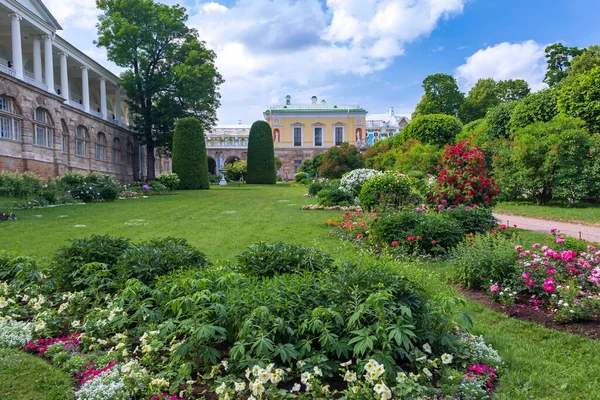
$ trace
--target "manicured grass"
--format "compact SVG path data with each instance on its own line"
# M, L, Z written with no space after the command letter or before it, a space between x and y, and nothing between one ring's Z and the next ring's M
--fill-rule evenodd
M569 207L559 204L551 204L547 206L543 206L527 203L520 203L507 202L498 204L493 211L498 213L544 219L592 225L600 225L600 206L589 205L585 204L574 207Z
M31 255L50 256L60 247L68 244L69 239L87 237L93 234L108 234L140 240L166 236L183 237L213 260L225 258L231 259L251 244L258 241L282 241L313 246L326 245L335 252L342 242L328 235L330 228L323 225L325 219L342 214L338 212L299 210L302 204L314 203L315 199L301 197L307 190L303 187L293 187L288 184L270 185L212 186L210 190L181 192L171 196L152 196L146 199L135 199L119 200L109 203L98 203L29 210L15 211L19 220L0 223L2 235L1 247Z
M342 212L300 211L299 206L315 200L302 198L305 188L279 184L274 186L244 186L212 187L207 191L182 192L178 195L46 209L18 212L19 221L0 223L3 248L41 256L51 256L56 249L68 243L68 239L96 234L124 235L138 241L159 236L185 237L213 260L232 259L250 244L257 241L282 241L325 248L337 258L349 258L356 255L356 247L329 235L329 228L323 225L324 219L341 216ZM600 378L600 342L565 333L557 332L501 315L469 300L465 309L474 319L474 333L482 334L500 353L507 366L502 375L495 399L599 399L598 390ZM36 366L23 363L16 367L18 372L3 374L9 361L2 354L13 354L16 360L30 360L30 356L14 352L0 354L0 398L62 398L58 397L18 397L19 392L28 393L37 390L38 381L62 375L42 361L38 360L49 372L39 373ZM423 280L432 279L434 286L445 280L452 267L450 262L434 262L429 264L413 263L399 267L419 273L417 269L422 268L427 271L420 274ZM542 243L551 237L538 233L522 232L520 241L524 246L536 242ZM87 225L77 229L75 225Z
M70 379L66 374L37 357L22 352L18 350L6 349L0 349L0 398L14 400L72 400L74 397Z

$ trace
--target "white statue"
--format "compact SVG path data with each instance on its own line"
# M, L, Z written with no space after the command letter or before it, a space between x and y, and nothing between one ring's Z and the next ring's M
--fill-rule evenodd
M278 143L280 140L279 131L277 128L274 133L274 142Z

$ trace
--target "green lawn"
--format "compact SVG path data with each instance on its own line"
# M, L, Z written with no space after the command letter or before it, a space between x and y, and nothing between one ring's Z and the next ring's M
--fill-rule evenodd
M498 204L493 211L498 213L505 214L531 217L544 219L585 224L590 225L600 225L600 207L591 205L580 205L576 207L569 207L559 204L552 204L545 206L541 206L528 203L519 203L508 202Z
M280 184L275 186L244 186L212 187L210 191L194 192L183 192L178 195L140 199L120 200L116 202L23 211L18 212L19 221L0 223L2 247L30 254L49 256L58 248L68 243L68 239L106 233L130 237L135 240L168 235L186 238L213 259L231 259L254 241L283 241L322 247L340 259L356 255L356 248L349 243L328 235L329 229L322 224L326 218L341 216L342 212L302 211L299 206L315 200L302 198L306 188ZM564 333L548 330L539 326L509 318L469 301L466 308L475 321L474 332L482 335L499 351L507 366L500 379L496 399L599 399L600 371L600 342ZM10 357L0 355L0 398L23 399L54 399L49 390L45 397L35 395L43 375L46 383L60 380L60 373L41 361L13 352ZM429 264L411 264L404 268L426 268L431 271L422 278L444 279L450 268L450 262L438 262ZM523 233L521 239L524 245L549 238L547 234ZM43 373L33 366L32 361L40 361L47 371ZM31 393L20 397L12 393ZM1 374L15 369L14 373Z

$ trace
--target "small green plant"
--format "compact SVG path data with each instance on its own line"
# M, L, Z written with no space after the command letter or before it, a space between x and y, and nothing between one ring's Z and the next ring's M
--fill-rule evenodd
M328 188L320 190L317 194L318 199L320 205L325 206L348 206L354 204L354 197L351 193L344 190L338 187L333 188Z
M469 288L480 289L489 289L491 283L501 283L510 278L515 272L518 253L515 250L516 242L502 234L489 232L484 234L476 234L471 237L467 237L454 248L451 253L455 267L454 272L454 279L459 283Z
M241 271L261 277L267 277L285 273L302 273L306 271L321 271L333 267L333 260L329 254L316 249L281 242L273 243L259 242L249 247L247 251L238 255L237 258Z

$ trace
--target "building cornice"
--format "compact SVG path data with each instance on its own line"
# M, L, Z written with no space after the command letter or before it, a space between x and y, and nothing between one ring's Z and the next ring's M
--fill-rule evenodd
M58 30L62 30L63 29L58 22L42 2L35 0L30 0L40 6L41 10L48 18L50 22L39 17L39 16L19 2L15 0L3 0L3 3L16 12L27 18L28 22L32 23L47 33L54 33Z

